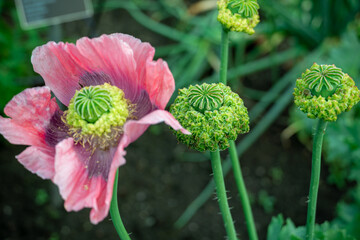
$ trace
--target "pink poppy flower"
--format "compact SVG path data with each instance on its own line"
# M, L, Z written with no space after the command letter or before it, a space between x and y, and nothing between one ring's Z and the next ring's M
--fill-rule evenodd
M162 60L153 61L154 49L151 45L126 34L113 34L91 39L85 37L78 40L75 44L50 42L35 49L31 59L35 71L43 77L46 86L27 89L17 95L7 104L3 112L11 118L0 118L0 132L11 144L31 145L16 157L26 168L44 179L50 179L59 187L60 193L65 201L64 206L67 211L77 211L84 208L91 208L90 221L95 224L103 220L108 214L115 174L118 167L125 163L125 147L142 135L149 125L158 123L163 121L175 129L189 134L170 113L164 110L175 88L174 79L166 63ZM51 90L64 105L68 106L68 110L63 112L51 96Z

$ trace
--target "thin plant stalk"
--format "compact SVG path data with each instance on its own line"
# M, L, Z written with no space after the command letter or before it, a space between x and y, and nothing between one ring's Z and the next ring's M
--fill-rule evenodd
M313 143L312 162L311 178L309 196L306 229L306 240L314 240L314 230L315 226L316 212L317 198L319 185L321 166L321 155L323 139L326 130L327 122L319 118L318 123L314 137Z
M239 160L238 159L238 155L236 150L236 146L234 141L228 141L230 142L230 146L229 150L235 179L243 209L245 217L245 219L250 240L258 240L256 229L252 212L251 207L246 188L242 174Z
M245 218L250 240L256 240L258 239L257 235L254 221L250 204L245 186L240 167L240 163L239 163L237 150L234 141L230 141L230 157L232 162L232 166L241 201L244 212ZM228 54L229 48L229 40L228 31L222 29L221 46L221 56L220 75L219 82L226 84L227 82Z
M211 158L211 163L213 171L213 175L215 183L217 196L220 209L223 218L224 224L227 234L229 240L237 240L236 233L233 220L230 211L228 203L227 198L222 168L219 150L218 148L215 152L210 152Z
M221 42L221 50L220 74L220 83L223 83L225 86L227 83L227 70L228 66L229 44L229 34L227 30L222 29Z
M118 180L118 174L119 170L116 171L116 173L113 188L113 194L110 207L110 213L112 220L114 226L121 240L131 240L131 239L125 228L119 213L117 196Z

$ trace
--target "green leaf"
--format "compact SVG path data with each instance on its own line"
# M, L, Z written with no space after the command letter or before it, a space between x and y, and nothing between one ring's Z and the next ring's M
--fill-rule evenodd
M278 240L282 227L284 223L284 220L282 215L280 213L277 217L273 217L269 226L268 225L267 240Z

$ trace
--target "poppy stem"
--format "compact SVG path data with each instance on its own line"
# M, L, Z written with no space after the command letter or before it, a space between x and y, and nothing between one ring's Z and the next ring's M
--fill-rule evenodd
M244 213L248 232L250 240L258 240L258 238L256 230L253 216L248 196L243 177L241 172L240 163L238 159L238 155L236 147L235 142L229 139L230 147L229 149L232 166L237 187L239 192L240 198ZM221 45L221 59L220 67L219 82L226 85L227 81L228 56L229 48L229 34L227 30L223 29L222 28Z
M231 140L230 142L229 140L230 146L229 150L234 174L234 176L239 193L240 198L244 213L245 217L245 219L250 240L258 240L256 229L252 212L251 207L246 188L242 174L237 152L235 142Z
M230 211L228 203L227 198L224 180L219 150L218 148L215 152L210 152L211 158L211 164L212 166L216 189L218 201L221 213L223 218L224 224L227 234L229 240L237 240L236 233L233 220Z
M319 185L321 166L321 155L323 138L326 130L327 122L322 119L318 119L318 123L314 137L313 143L312 162L311 178L309 196L306 229L306 240L314 240L314 233L316 213L317 198Z
M228 31L222 28L221 43L221 54L220 59L221 57L220 68L220 77L219 82L224 84L225 86L227 83L227 70L228 66L229 42L229 35Z
M131 240L131 239L124 226L120 216L118 205L117 195L118 181L118 176L119 168L116 172L113 189L113 193L110 208L110 213L113 223L114 226L121 240Z

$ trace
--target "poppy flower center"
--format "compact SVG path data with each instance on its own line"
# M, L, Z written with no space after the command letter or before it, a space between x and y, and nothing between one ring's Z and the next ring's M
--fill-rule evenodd
M70 101L68 108L64 115L63 120L69 127L69 134L73 137L75 142L83 145L88 144L94 148L98 147L105 148L114 143L120 136L123 132L123 126L128 118L132 118L132 112L135 106L129 102L125 97L124 92L120 89L107 83L101 85L84 87L76 92L74 96Z

